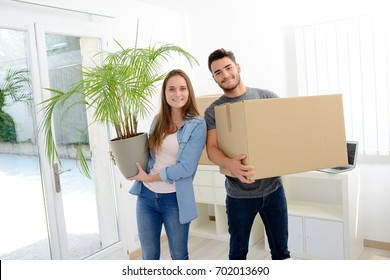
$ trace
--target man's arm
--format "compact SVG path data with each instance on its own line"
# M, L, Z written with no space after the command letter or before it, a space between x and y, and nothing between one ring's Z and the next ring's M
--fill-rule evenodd
M229 170L234 177L238 178L241 182L246 183L251 183L255 181L247 178L255 174L253 166L243 165L241 160L245 159L246 155L239 155L233 158L228 157L219 149L217 140L216 129L210 129L207 133L206 149L209 160L210 160L217 165Z

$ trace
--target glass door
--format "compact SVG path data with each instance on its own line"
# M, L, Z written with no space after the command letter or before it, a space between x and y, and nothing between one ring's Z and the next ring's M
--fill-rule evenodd
M75 106L64 115L60 111L56 112L53 127L57 147L62 165L49 165L45 155L45 147L42 133L37 128L42 117L40 102L50 97L52 93L44 88L65 90L74 82L82 78L80 71L81 67L92 65L91 57L100 50L101 40L99 36L79 28L52 27L43 25L36 25L26 31L0 28L0 86L7 88L7 70L22 69L26 79L19 79L22 84L15 92L19 98L15 100L9 95L4 98L0 112L0 220L2 227L0 234L0 259L76 259L93 258L94 254L104 259L104 250L115 246L119 241L115 194L108 151L107 129L100 125L91 123L92 109L86 112L85 105ZM92 172L92 180L85 177L78 171L75 149L80 142Z
M56 145L59 155L61 165L57 163L51 166L55 185L50 187L53 194L60 253L60 259L82 259L90 256L110 246L119 241L114 188L108 154L108 145L107 128L92 122L93 109L86 111L86 104L82 102L64 111L56 110L53 125ZM50 88L65 91L74 83L82 79L81 67L89 67L97 63L95 54L101 50L101 38L87 30L37 24L35 28L36 35L42 100L51 97L53 93L45 89ZM81 145L92 173L92 180L81 174L77 166L76 148Z
M46 219L44 196L38 152L38 146L33 97L29 50L28 45L28 35L26 31L14 29L0 28L0 220L1 224L0 237L0 259L51 259Z

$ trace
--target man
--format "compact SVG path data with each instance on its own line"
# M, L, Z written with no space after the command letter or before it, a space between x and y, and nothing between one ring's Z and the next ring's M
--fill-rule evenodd
M240 77L241 67L237 64L233 52L222 49L218 49L209 55L208 66L214 80L222 89L224 94L207 108L205 112L205 118L208 130L206 146L209 159L216 164L229 170L234 177L226 176L225 185L227 193L226 205L230 237L229 260L246 259L248 249L250 233L255 216L259 213L263 221L268 239L272 259L289 259L290 255L287 245L288 237L288 221L287 204L281 177L277 177L255 180L251 180L250 176L254 175L254 167L241 163L247 155L239 155L234 158L229 158L219 149L217 140L214 107L217 105L251 99L272 98L279 98L271 91L246 87Z

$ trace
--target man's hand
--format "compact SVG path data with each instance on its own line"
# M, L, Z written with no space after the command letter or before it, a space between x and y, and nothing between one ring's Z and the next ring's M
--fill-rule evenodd
M253 183L254 181L255 180L248 178L255 175L254 166L246 165L245 166L242 162L246 157L247 156L242 154L235 157L230 160L229 169L234 177L238 178L241 182L246 183Z

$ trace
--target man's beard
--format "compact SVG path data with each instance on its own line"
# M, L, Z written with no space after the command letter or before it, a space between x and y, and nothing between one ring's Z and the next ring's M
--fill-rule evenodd
M224 87L221 82L221 85L220 83L218 84L221 89L223 89L224 92L227 92L232 91L238 87L241 81L241 78L239 74L238 77L237 83L230 87Z

